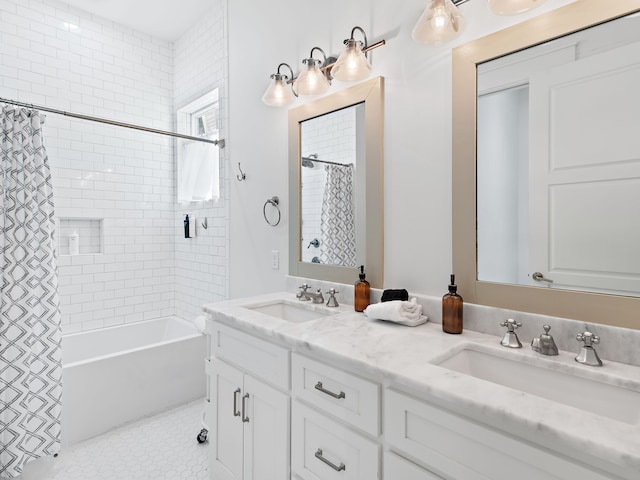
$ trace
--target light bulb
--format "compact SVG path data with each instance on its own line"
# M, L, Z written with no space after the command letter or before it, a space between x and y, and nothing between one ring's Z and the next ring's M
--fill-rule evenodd
M372 67L362 50L362 42L351 39L345 41L346 47L340 55L331 70L331 75L335 78L341 81L356 81L364 79L370 75Z
M434 29L441 30L446 27L447 22L449 21L447 13L444 6L437 6L434 10L433 16L431 20L431 23Z
M453 4L451 0L431 0L430 3L424 11L416 24L412 32L412 37L417 43L435 44L439 44L447 42L455 38L462 30L464 26L464 18L457 7Z
M291 88L287 83L288 78L286 75L274 74L270 76L272 80L270 84L262 98L262 101L267 105L275 107L285 106L291 104L295 100L295 96Z
M303 64L307 66L294 82L294 89L297 91L298 95L310 96L324 93L331 87L325 75L319 68L320 61L312 58L303 60Z

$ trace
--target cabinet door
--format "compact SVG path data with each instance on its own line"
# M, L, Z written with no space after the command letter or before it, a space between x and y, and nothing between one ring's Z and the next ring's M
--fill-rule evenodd
M385 452L384 457L384 472L383 476L384 480L394 480L398 479L407 480L442 480L441 478L414 464L390 452Z
M289 396L248 375L245 375L242 404L244 432L244 480L281 480L289 478L290 453L290 400Z
M241 411L243 376L241 372L219 360L213 358L210 370L210 394L212 403L209 439L210 445L210 469L215 480L243 480L243 430L241 416Z

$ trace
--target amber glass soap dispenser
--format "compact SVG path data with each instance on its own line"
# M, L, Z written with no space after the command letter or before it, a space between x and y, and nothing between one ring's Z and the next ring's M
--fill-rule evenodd
M445 333L454 334L460 334L463 330L463 300L461 296L457 294L457 285L455 285L455 275L451 274L451 282L448 288L448 293L444 295L442 302L442 328Z
M354 290L354 307L356 312L363 312L370 303L370 286L369 282L365 278L364 267L363 264L360 268L359 280L355 283Z

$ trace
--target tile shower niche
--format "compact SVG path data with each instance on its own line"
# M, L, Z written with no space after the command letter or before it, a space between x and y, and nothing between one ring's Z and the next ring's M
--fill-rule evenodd
M101 254L103 251L103 219L87 218L59 218L59 229L58 242L60 255L70 255L70 237L76 232L78 236L79 248L79 254Z

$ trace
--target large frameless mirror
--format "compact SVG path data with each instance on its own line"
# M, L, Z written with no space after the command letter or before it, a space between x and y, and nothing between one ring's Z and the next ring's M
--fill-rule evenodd
M584 0L458 48L454 55L454 267L462 276L468 300L479 303L638 328L637 312L640 294L640 221L636 211L640 201L640 89L640 16L640 1L604 2Z
M293 275L351 284L356 277L356 267L366 265L367 277L373 286L382 287L382 247L382 78L379 77L289 111L291 228L290 233L290 273Z

